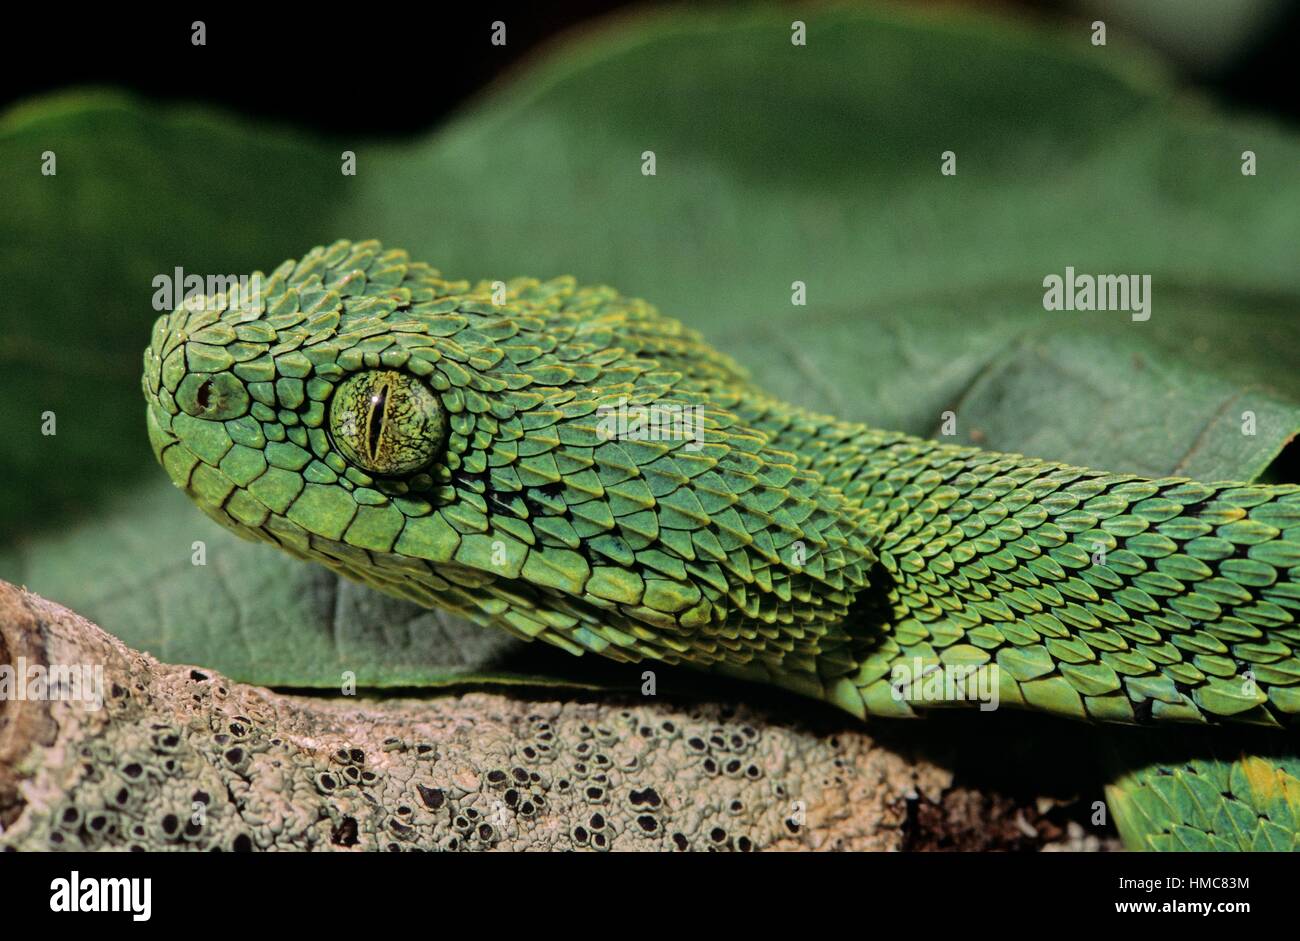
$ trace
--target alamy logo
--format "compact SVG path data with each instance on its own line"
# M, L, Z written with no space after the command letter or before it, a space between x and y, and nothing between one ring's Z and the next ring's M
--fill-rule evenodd
M19 656L13 664L0 664L0 701L49 701L82 702L88 711L97 711L102 708L104 700L103 664L29 664L24 656Z
M910 663L902 662L893 665L890 679L891 695L894 700L920 703L979 702L979 711L994 711L999 706L999 667L995 664L966 664L927 662L915 656Z
M1049 311L1106 311L1119 310L1131 312L1131 321L1148 321L1151 314L1151 276L1147 275L1083 274L1076 275L1074 267L1067 266L1064 277L1052 273L1043 279L1043 308Z
M629 405L626 399L620 399L618 406L599 406L598 411L597 435L604 441L619 440L645 440L652 441L685 440L685 450L699 450L703 444L703 407L668 403L654 403L650 405Z
M73 870L68 878L58 878L51 881L50 909L54 912L131 912L133 920L137 922L149 921L151 914L151 878L81 878L78 870Z
M154 277L151 283L155 290L152 301L153 308L160 312L177 310L188 302L190 309L202 309L204 305L195 303L196 299L200 301L213 296L225 297L229 307L247 306L255 296L261 293L261 275L207 275L187 274L178 265L171 274L160 274Z

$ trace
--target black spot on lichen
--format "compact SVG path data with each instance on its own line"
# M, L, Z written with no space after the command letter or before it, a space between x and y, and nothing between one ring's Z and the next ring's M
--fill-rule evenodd
M429 809L436 810L440 809L443 805L445 801L445 795L442 789L436 788L431 788L421 784L417 784L417 789L422 801Z
M630 791L629 798L632 805L637 806L645 806L653 808L659 807L661 803L661 799L656 790L652 787L648 787L642 790L633 789Z
M359 841L357 820L349 815L343 818L338 825L331 829L330 840L335 845L348 847L357 845Z

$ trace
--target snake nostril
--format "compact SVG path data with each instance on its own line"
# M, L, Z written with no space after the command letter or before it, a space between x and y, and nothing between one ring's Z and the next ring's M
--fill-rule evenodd
M231 373L196 374L190 373L181 380L174 393L175 405L187 415L207 421L222 421L240 417L248 411L250 396L244 383Z

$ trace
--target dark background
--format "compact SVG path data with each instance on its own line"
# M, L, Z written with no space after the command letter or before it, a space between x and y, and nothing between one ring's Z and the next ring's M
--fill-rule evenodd
M0 96L0 109L37 93L85 85L120 85L152 99L204 102L273 121L301 125L329 135L400 136L431 128L472 95L568 29L599 28L600 17L674 6L621 0L568 0L564 3L423 5L407 10L391 5L322 5L311 13L305 3L278 10L265 6L236 10L208 8L130 13L111 6L73 11L55 4L13 5L5 10L7 77ZM1287 0L1227 62L1208 64L1183 58L1173 60L1186 85L1230 105L1271 114L1300 125L1295 47L1300 39L1300 3ZM961 0L947 5L990 8L1040 23L1064 23L1085 29L1094 18L1105 18L1111 37L1124 28L1120 18L1087 7L1116 0ZM198 18L206 22L208 46L197 49L190 44L190 24ZM507 23L507 46L490 45L490 24L499 18ZM817 6L790 2L791 17L815 21ZM379 91L380 85L408 89L401 97ZM914 0L913 6L939 7L937 0ZM1248 0L1218 0L1226 7ZM1158 34L1146 38L1160 45Z

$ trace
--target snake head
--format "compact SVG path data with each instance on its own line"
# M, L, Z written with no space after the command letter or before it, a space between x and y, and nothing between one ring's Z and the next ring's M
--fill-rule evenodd
M842 617L874 560L865 529L833 488L736 416L745 380L739 370L680 324L606 288L577 288L571 279L476 284L446 280L435 270L372 242L339 241L253 279L254 289L192 299L156 322L143 369L149 435L155 454L176 485L220 524L382 590L580 652L734 665L817 653L818 638Z

